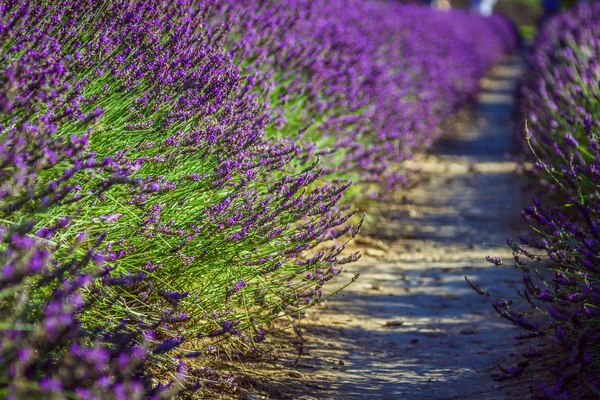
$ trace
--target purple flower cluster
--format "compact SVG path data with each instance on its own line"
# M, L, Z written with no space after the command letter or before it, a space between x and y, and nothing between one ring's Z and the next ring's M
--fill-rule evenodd
M172 365L177 378L172 382L162 376L154 376L151 367L155 365L157 354L166 352L165 343L173 339L157 336L158 327L170 318L172 313L141 319L129 311L109 315L109 319L99 321L89 318L102 308L110 310L109 304L124 301L119 293L141 283L146 276L135 274L112 275L108 261L112 255L104 250L109 239L107 233L82 224L81 216L88 201L99 201L119 187L137 195L144 194L144 182L132 176L130 166L118 163L91 150L91 141L103 116L96 99L87 94L87 78L76 75L83 55L68 52L64 40L51 28L77 30L73 14L78 6L57 5L57 10L34 6L26 2L1 2L0 44L2 48L0 86L0 213L3 219L0 228L1 255L0 278L0 346L1 396L8 399L34 398L127 399L164 398L186 387L178 371L186 365L182 362L163 363L165 369ZM102 219L109 225L123 215L111 214ZM82 4L81 12L92 10Z
M500 315L525 330L517 339L547 338L552 340L551 354L541 354L532 365L544 365L553 377L538 389L543 398L596 398L600 393L600 321L598 312L600 305L600 211L599 201L600 175L600 146L597 139L600 130L599 83L600 70L600 3L593 3L561 14L547 24L538 37L529 60L529 66L520 91L520 115L524 142L530 148L537 175L544 184L553 186L556 196L535 202L521 213L536 233L532 238L521 238L519 243L508 241L514 255L513 265L524 270L524 289L518 292L522 304L536 311L529 312L511 301L503 299L494 303L494 307ZM487 259L498 265L497 259Z
M594 161L594 156L589 152L598 146L595 135L600 125L597 102L598 72L600 68L597 57L600 52L598 13L598 4L588 5L561 14L547 23L538 37L529 60L528 70L520 91L520 121L523 137L529 137L529 141L541 160L537 166L545 180L545 184L555 186L556 182L545 170L555 170L558 174L562 173L558 165L566 160L583 166Z
M24 1L0 0L0 236L2 247L0 269L0 361L0 393L7 398L167 398L179 391L189 394L207 382L233 386L232 377L221 378L206 368L187 367L193 357L196 365L227 339L241 341L248 349L263 341L273 319L298 315L322 298L323 286L359 255L343 253L346 245L321 243L355 236L360 228L349 223L355 212L338 204L351 183L330 174L356 171L363 182L383 179L391 185L398 180L390 166L434 139L437 125L476 92L476 82L488 66L512 49L514 38L510 26L501 18L484 20L466 13L438 14L427 9L358 1L243 2L212 0L145 1L137 0ZM432 18L433 34L418 19ZM329 157L324 167L317 161L318 156ZM194 353L181 349L191 342ZM321 136L326 143L312 143Z
M343 264L357 258L341 256L343 245L322 252L306 265L298 256L320 243L359 231L346 223L354 213L337 205L349 183L335 182L315 187L313 183L323 173L315 162L287 175L281 171L297 153L296 145L265 139L264 131L272 116L258 96L251 76L242 74L223 42L227 24L218 22L218 2L66 1L49 2L0 1L0 105L0 235L2 239L0 359L0 393L8 398L77 396L88 399L166 398L180 390L192 392L206 380L201 370L187 369L185 360L205 354L178 351L187 338L235 337L250 344L264 340L263 324L319 300L322 286L340 272ZM317 277L313 281L302 278L310 271Z
M327 173L353 177L353 181L368 184L376 181L389 189L406 181L396 164L429 145L439 136L442 123L477 93L479 81L489 67L513 50L517 44L516 30L507 19L499 15L485 18L460 10L441 12L422 7L386 2L355 0L296 0L284 1L225 1L223 14L228 16L234 34L229 40L230 52L266 91L274 119L267 132L272 136L289 136L311 147L312 155L325 158Z

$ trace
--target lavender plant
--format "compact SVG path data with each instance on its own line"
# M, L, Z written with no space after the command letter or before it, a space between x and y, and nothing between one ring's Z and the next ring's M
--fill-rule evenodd
M2 190L0 194L3 242L2 295L2 391L18 399L30 393L89 398L141 398L170 395L174 390L192 390L201 383L185 386L181 378L200 375L170 354L188 338L205 347L232 336L249 347L262 340L268 322L283 315L296 315L323 296L323 284L338 274L344 264L357 258L339 256L344 246L334 246L307 257L297 257L315 245L358 230L345 223L353 213L336 206L348 183L333 183L305 190L321 173L317 164L300 166L293 175L276 171L291 162L296 145L263 140L263 131L271 116L256 97L249 77L242 75L221 43L223 26L206 22L214 3L106 1L38 3L3 1L0 40L2 48L1 130ZM171 365L175 370L175 383L164 382L159 379ZM203 354L187 351L184 358Z
M342 255L346 240L357 234L359 227L348 223L355 212L338 204L350 183L338 177L354 170L361 181L370 182L382 174L392 184L397 181L390 165L432 141L435 135L429 132L472 94L484 69L512 47L506 23L494 20L499 36L480 20L476 29L491 33L479 43L471 31L453 28L442 14L432 14L447 30L431 36L411 20L430 16L428 10L363 2L291 2L284 8L276 2L225 2L213 0L125 0L41 1L0 0L0 232L3 256L0 279L0 367L3 371L0 391L8 398L167 398L177 392L190 393L206 384L231 385L230 377L221 378L207 369L187 367L186 359L202 357L227 339L252 350L275 318L300 318L304 309L328 295L324 285L359 255ZM393 34L385 36L372 21L379 18ZM429 42L435 37L448 39L441 48ZM466 23L477 18L457 13ZM445 69L437 66L439 60L449 60ZM320 156L327 158L325 168L316 160Z
M523 270L524 289L518 292L521 301L502 299L495 302L494 307L499 314L524 330L516 339L550 338L553 342L548 353L530 351L526 356L538 361L530 364L550 372L552 376L539 386L539 395L544 398L595 398L599 396L600 360L600 344L598 310L600 306L600 270L598 254L600 250L600 219L598 201L600 148L597 139L600 115L598 79L600 70L597 61L600 54L600 8L598 2L563 13L544 27L534 46L520 94L520 116L523 127L523 139L535 163L535 170L541 182L554 188L555 198L536 201L521 213L535 234L518 242L508 241L514 255L513 265ZM502 372L502 378L520 376L528 362ZM500 265L502 260L489 258L490 262Z
M90 133L100 116L98 110L85 111L81 103L84 98L60 56L61 44L42 30L25 34L21 29L28 12L26 3L12 7L2 4L2 15L9 15L0 28L0 40L3 48L0 96L2 107L0 111L0 190L2 266L0 270L0 392L3 398L79 398L83 399L116 398L140 399L167 396L178 388L157 385L148 366L151 360L168 351L167 342L161 343L154 337L155 328L167 315L150 324L134 315L113 316L113 326L100 324L82 324L82 316L99 303L118 299L119 291L139 280L131 277L120 280L111 278L100 247L104 244L105 234L95 235L87 229L72 229L74 217L52 214L54 209L83 203L83 197L96 198L118 186L126 186L139 191L139 182L95 157L89 150L88 135L69 135L78 131ZM85 185L87 189L84 193L77 185ZM185 367L181 364L178 379Z
M427 8L383 2L355 0L313 1L296 0L287 2L265 1L224 1L222 15L227 15L234 34L228 40L233 56L269 90L267 94L274 118L267 131L269 137L293 137L310 144L310 156L323 158L326 172L332 176L351 177L363 193L370 183L376 183L379 193L405 183L405 176L397 164L430 145L440 135L442 123L477 93L479 80L490 66L515 49L517 41L516 32L508 20L498 15L488 19L462 11L437 12Z

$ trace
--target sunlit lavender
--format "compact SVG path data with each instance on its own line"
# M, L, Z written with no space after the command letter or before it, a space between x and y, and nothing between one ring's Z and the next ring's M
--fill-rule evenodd
M308 310L358 279L358 273L340 283L343 268L359 259L359 252L348 246L366 221L355 200L385 197L409 184L403 163L430 148L447 130L449 122L478 98L481 80L491 68L517 49L519 37L513 22L498 13L488 18L465 10L439 11L423 6L364 0L218 1L214 0L142 1L134 0L34 1L0 0L0 233L3 259L0 268L0 393L4 398L151 399L198 396L205 393L236 393L236 376L210 367L209 360L229 357L230 351L258 354L272 333L290 329L301 337L299 325ZM568 309L593 300L595 251L594 161L596 157L594 99L585 86L568 80L577 73L591 86L598 71L591 55L581 71L571 68L562 82L552 75L544 76L557 103L585 100L580 111L560 115L565 124L542 129L548 109L533 97L538 84L523 87L523 111L541 118L530 123L532 142L546 164L539 175L549 182L547 170L555 170L582 212L579 227L557 212L536 206L525 215L533 221L557 221L546 234L548 253L564 268L545 300L563 302ZM578 334L592 325L594 312L582 306L577 322L565 322L564 308L556 308L552 326L574 364L595 366L593 333ZM581 23L597 9L585 8L548 26L545 38L555 31L572 36L587 53L597 49L596 25ZM531 64L542 61L552 39L540 39ZM583 61L566 47L559 50L566 63ZM500 311L530 330L511 311L498 306ZM556 233L571 235L577 246L570 244ZM564 100L565 87L573 88L571 98ZM566 136L558 126L573 127ZM553 143L569 148L559 153Z

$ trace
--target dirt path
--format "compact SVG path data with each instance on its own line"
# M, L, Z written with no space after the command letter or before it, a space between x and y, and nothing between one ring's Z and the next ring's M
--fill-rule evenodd
M518 331L500 318L490 307L491 298L476 295L465 283L465 275L490 291L493 297L514 297L521 280L520 272L506 267L498 268L484 261L486 255L511 256L507 249L486 247L483 242L503 245L508 237L515 237L525 227L521 224L520 210L530 202L521 189L514 164L506 160L505 154L511 150L510 114L513 104L512 94L521 70L519 58L496 68L484 82L484 90L470 120L461 124L457 134L440 142L431 154L413 162L411 166L422 171L418 174L419 186L380 206L381 218L370 226L363 241L365 257L345 270L346 278L360 271L361 278L343 293L310 313L304 324L309 340L307 347L308 353L295 368L303 388L291 397L326 399L523 399L524 391L516 392L511 383L499 383L490 379L497 363L512 367L527 348L511 339Z

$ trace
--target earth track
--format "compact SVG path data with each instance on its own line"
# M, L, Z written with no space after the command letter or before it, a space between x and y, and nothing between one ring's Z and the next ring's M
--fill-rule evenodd
M460 122L453 133L439 142L430 154L415 160L406 166L414 170L418 185L377 206L376 217L355 245L363 250L364 257L358 262L347 266L340 281L347 281L358 271L360 279L326 304L311 311L303 323L307 340L306 353L288 374L296 381L272 398L333 399L524 399L527 382L519 381L520 389L512 382L499 383L491 379L498 363L508 368L519 362L529 345L512 340L518 330L499 318L490 305L492 299L502 297L513 298L521 283L521 273L508 267L497 267L485 261L486 255L512 257L508 249L491 247L485 243L503 245L508 237L515 237L525 229L519 211L531 202L515 172L517 166L505 156L513 150L511 119L514 101L513 95L522 69L521 59L516 57L494 69L482 83L484 89L467 121ZM490 292L491 297L477 295L464 281L465 275Z

